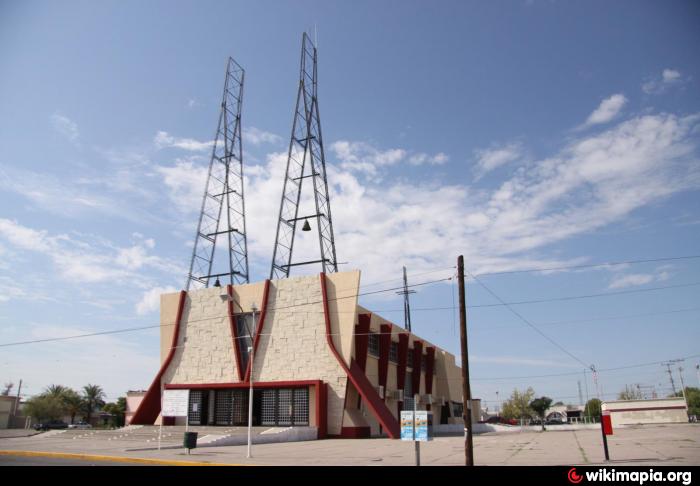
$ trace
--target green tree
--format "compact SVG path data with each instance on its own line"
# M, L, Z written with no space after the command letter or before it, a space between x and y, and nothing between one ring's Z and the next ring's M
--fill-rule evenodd
M524 391L514 390L510 398L503 403L502 412L502 416L507 419L522 419L531 417L533 413L529 406L529 405L533 398L535 393L533 389L530 387Z
M25 411L26 415L31 417L38 422L49 420L60 420L65 414L65 405L60 396L46 395L42 394L33 397L28 400L25 406Z
M117 402L108 403L101 409L105 412L112 414L113 417L112 422L112 426L120 427L124 425L124 419L126 407L126 397L119 397Z
M545 396L535 399L530 402L529 406L537 415L541 419L542 429L544 432L545 428L544 424L546 412L549 408L552 403L552 399L548 397Z
M624 390L618 394L618 400L639 400L644 398L639 387L632 386L626 385Z
M73 425L76 415L81 412L85 409L85 403L82 397L75 391L71 389L69 389L64 392L62 396L65 407L65 411L71 417L70 422Z
M98 385L89 384L83 387L83 397L86 414L86 421L89 423L93 412L105 405L105 394L102 388Z
M688 414L693 415L700 416L700 388L694 387L686 387L685 389L687 404L688 402ZM682 391L678 391L677 393L670 396L677 397L682 397L683 395Z
M63 396L69 388L61 385L53 385L53 384L46 387L42 395L55 397L57 398Z
M599 419L601 412L601 402L598 398L593 398L586 403L584 411L584 415L595 420Z

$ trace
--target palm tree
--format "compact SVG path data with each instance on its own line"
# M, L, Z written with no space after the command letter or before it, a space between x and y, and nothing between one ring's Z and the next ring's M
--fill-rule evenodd
M85 402L81 396L78 393L71 389L68 389L63 395L63 401L65 405L66 411L71 417L71 424L73 424L76 415L82 411L85 407Z
M61 385L53 385L53 384L46 387L42 395L56 398L61 397L70 389L66 387Z
M104 406L106 397L102 388L98 385L89 384L83 387L83 396L86 413L86 421L90 424L91 414L97 408Z

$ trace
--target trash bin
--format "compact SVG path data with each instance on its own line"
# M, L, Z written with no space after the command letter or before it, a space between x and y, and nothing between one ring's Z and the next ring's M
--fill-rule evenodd
M197 447L197 441L198 433L196 432L186 432L185 431L184 436L183 446L188 449L188 453L189 455L191 449L193 449Z

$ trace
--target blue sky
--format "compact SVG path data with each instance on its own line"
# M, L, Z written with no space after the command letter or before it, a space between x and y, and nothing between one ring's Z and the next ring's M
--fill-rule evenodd
M694 2L532 2L0 2L0 344L158 324L158 294L184 286L227 58L231 54L246 70L243 118L249 247L254 281L268 275L297 82L301 32L318 28L320 105L339 260L362 270L366 291L395 287L406 264L412 284L451 276L458 254L464 254L468 271L474 274L697 254L700 247L700 65L698 58L700 8ZM700 279L700 258L553 272L486 275L479 280L506 302L608 293L605 297L516 305L515 310L582 362L604 369L700 354L698 287ZM471 364L474 393L489 403L525 386L568 403L578 403L578 382L594 396L591 376L584 383L583 365L530 328L506 307L477 307L498 302L479 283L469 282L468 293ZM0 380L24 381L29 395L54 382L77 387L89 382L102 384L111 398L149 384L158 367L158 332L150 331L0 348ZM419 287L412 297L414 331L458 355L459 342L454 311L425 309L453 306L454 284L450 282ZM608 399L627 384L642 384L665 394L671 386L661 365L599 373L603 395ZM401 298L389 292L360 301L400 324ZM696 386L696 358L685 361L685 383ZM315 242L302 235L298 257L315 254ZM658 286L671 288L619 294ZM562 373L560 377L518 378Z

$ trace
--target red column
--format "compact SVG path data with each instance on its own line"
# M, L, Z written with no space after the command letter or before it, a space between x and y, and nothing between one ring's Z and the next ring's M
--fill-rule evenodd
M378 381L379 385L384 387L386 392L386 388L388 371L389 355L391 343L391 325L383 324L380 327L380 336L379 340L380 346L380 353L378 365Z
M355 327L355 360L362 370L365 371L367 358L371 314L359 314L358 319L358 323Z
M435 347L426 347L426 363L425 380L425 384L426 394L432 394L433 376L434 365L435 351ZM425 410L430 410L432 406L428 405Z
M397 388L403 390L405 387L405 381L408 353L408 343L409 337L407 333L401 333L399 336L398 354L397 375ZM396 405L398 406L397 415L399 418L403 402L401 401Z
M413 350L413 371L412 378L413 394L420 394L421 361L422 355L422 348L423 344L421 341L415 340Z

